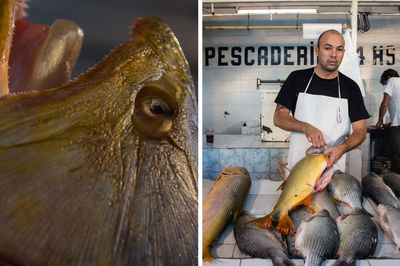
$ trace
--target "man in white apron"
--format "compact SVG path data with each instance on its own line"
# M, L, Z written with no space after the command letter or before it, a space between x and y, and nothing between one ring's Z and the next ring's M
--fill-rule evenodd
M390 148L391 170L392 171L400 174L400 78L398 72L393 69L388 69L381 74L380 84L385 85L384 96L379 109L379 117L375 127L379 128L383 127L383 119L385 114L388 109L389 111L391 121L390 125L391 129L390 134Z
M369 116L366 110L358 85L352 80L341 73L337 70L342 60L344 53L344 40L341 34L334 30L329 30L321 34L315 51L318 58L318 64L315 68L295 71L290 74L275 101L277 105L274 116L274 125L291 132L288 160L288 168L291 169L305 154L305 150L312 145L317 148L328 147L324 153L329 156L330 160L329 166L334 165L335 168L345 171L346 152L360 145L366 137L366 120ZM294 110L294 117L289 114ZM352 131L350 135L350 124Z

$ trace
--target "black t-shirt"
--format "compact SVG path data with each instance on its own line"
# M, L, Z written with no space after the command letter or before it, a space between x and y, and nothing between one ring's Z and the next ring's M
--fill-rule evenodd
M304 92L315 68L309 68L311 69L306 69L294 71L289 75L278 94L277 98L275 99L275 103L280 104L291 110L293 115L295 111L297 99L300 92ZM365 107L363 99L359 88L356 82L339 72L341 98L344 98L348 100L348 105L349 115L351 123L364 119L368 119L369 115ZM333 79L323 79L314 74L313 78L306 93L335 97L339 98L338 89L338 81L337 77Z

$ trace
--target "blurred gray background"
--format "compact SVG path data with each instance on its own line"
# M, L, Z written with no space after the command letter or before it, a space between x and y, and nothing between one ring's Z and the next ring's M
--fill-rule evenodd
M40 23L50 25L58 18L63 18L71 20L79 25L84 30L84 39L82 49L73 73L71 77L75 77L89 68L98 62L114 48L129 40L129 34L132 24L137 18L154 16L160 18L171 27L182 47L190 66L197 89L197 74L198 30L197 26L198 10L197 0L170 0L166 1L160 0L131 1L123 0L114 0L112 1L100 0L32 0L29 3L28 15L27 20L34 23Z

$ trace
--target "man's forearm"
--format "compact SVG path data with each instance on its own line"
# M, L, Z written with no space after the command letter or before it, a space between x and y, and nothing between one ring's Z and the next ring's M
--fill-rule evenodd
M362 143L366 138L366 121L365 119L352 123L353 131L344 143L339 146L343 146L344 151L343 153L347 152L357 147L362 144Z
M378 121L383 121L383 118L387 110L387 108L388 106L383 103L385 102L382 102L379 109L379 116Z
M296 119L290 115L290 110L283 106L278 104L275 111L274 116L274 125L287 131L304 133L308 141L315 147L320 148L326 145L322 132L318 129L308 123L302 122Z
M278 127L287 131L304 133L305 129L308 124L303 122L299 121L289 114L290 110L283 106L278 104L275 111L273 122L274 120L274 125Z

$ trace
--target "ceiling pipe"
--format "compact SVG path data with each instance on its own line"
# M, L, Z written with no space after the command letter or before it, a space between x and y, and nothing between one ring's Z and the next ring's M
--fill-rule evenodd
M300 26L206 26L205 29L208 30L243 30L262 29L301 29L304 27L299 25ZM342 26L343 29L351 29L351 26L343 25L345 26Z

